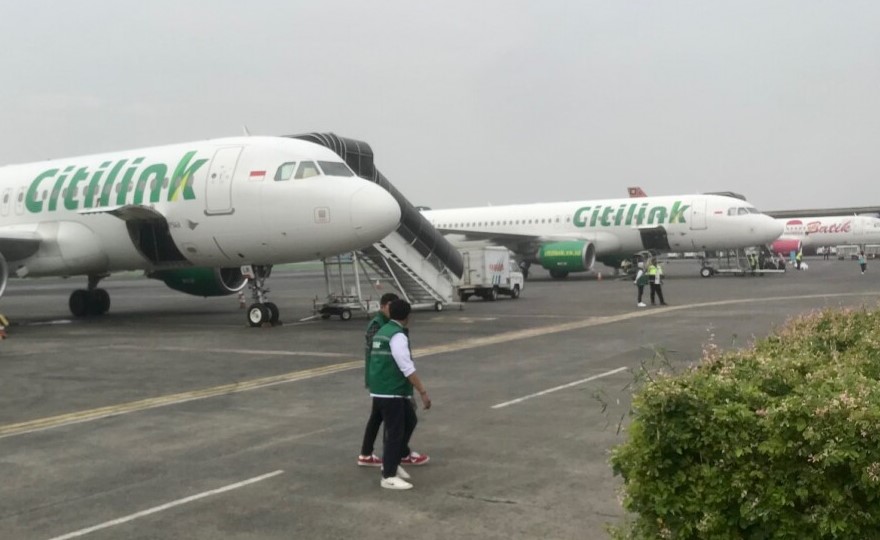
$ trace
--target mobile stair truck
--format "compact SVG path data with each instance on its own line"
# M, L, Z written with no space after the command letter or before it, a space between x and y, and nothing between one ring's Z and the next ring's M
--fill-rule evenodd
M465 302L473 296L478 296L488 301L495 301L499 295L506 295L514 299L518 299L524 287L524 276L518 269L507 248L498 246L487 246L489 247L460 249L464 266L464 270L461 278L456 285L458 296L461 302Z

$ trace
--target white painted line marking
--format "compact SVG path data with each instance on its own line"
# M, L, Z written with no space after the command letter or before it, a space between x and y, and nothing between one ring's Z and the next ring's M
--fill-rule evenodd
M107 522L60 536L54 537L49 540L67 540L84 536L93 532L128 522L143 517L214 495L240 488L284 473L283 469L276 471L216 489L190 496Z
M175 352L198 352L221 353L252 355L281 356L303 356L316 357L335 358L350 357L350 354L312 351L259 350L243 349L214 349L183 347L169 346L161 346L159 347L152 347L151 350ZM125 345L109 345L100 348L104 349L125 350L142 350L143 346Z
M494 405L490 408L494 409L498 409L522 402L530 399L554 392L572 387L588 382L615 374L627 370L627 367L622 367L613 370L570 383L552 388L539 392L509 401Z

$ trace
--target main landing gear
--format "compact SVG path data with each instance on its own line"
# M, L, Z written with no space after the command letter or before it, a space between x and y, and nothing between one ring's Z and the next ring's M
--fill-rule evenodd
M242 272L248 279L248 285L251 289L252 297L254 301L247 309L247 318L248 324L252 327L258 327L267 323L273 325L278 324L280 314L277 305L266 300L269 289L265 286L265 282L271 274L272 265L256 265L248 267L243 267Z
M88 280L88 288L75 290L71 293L69 301L69 308L74 317L80 317L104 315L109 311L110 303L110 298L109 294L105 289L97 288L99 281L107 275L89 275Z

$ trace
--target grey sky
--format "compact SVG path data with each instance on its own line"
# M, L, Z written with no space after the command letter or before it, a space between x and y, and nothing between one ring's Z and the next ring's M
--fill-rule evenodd
M0 163L13 163L240 134L243 123L256 135L327 131L368 141L376 151L378 167L414 202L435 208L625 196L628 185L640 185L653 195L733 189L763 209L880 204L880 2L734 1L571 1L292 1L50 1L0 1Z

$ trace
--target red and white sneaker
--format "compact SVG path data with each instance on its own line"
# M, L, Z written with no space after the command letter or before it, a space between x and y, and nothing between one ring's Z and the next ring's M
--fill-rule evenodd
M368 456L362 455L358 455L357 466L374 467L381 467L382 463L382 459L374 454Z
M427 455L412 451L410 455L405 457L401 459L401 464L416 466L424 465L428 463L431 458Z

